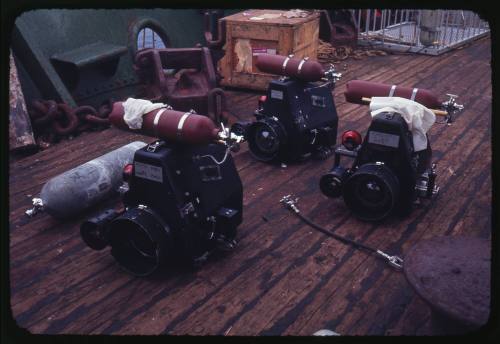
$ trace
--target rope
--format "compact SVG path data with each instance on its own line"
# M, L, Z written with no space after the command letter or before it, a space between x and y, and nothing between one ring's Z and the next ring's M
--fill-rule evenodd
M362 59L363 57L374 56L384 56L388 54L386 51L375 49L357 48L353 48L349 46L343 46L333 47L330 43L320 40L319 43L317 56L317 60L322 63L329 63L342 61L347 59L351 57L355 59Z

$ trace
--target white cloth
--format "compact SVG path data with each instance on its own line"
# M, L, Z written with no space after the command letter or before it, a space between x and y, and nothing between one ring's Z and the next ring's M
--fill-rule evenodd
M164 108L168 106L167 104L159 103L152 103L151 101L140 99L128 98L123 104L124 111L124 115L123 119L130 129L139 129L142 127L143 119L142 120L143 115L152 111L160 108Z
M414 101L405 98L397 97L371 97L370 108L372 118L373 117L382 112L395 112L400 114L404 118L408 125L409 130L412 132L414 148L415 151L420 151L427 148L427 140L426 133L435 122L436 118L434 113L429 109L423 105Z

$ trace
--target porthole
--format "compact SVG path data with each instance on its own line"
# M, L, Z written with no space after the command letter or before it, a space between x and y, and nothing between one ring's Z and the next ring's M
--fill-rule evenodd
M149 27L143 27L137 35L137 51L148 48L155 48L157 49L166 48L166 45L159 34L156 31Z

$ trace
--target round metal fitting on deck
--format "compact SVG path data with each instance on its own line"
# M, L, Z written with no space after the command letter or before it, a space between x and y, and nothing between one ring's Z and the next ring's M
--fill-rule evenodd
M482 238L459 236L450 236L446 237L437 237L419 242L405 255L404 273L409 283L414 289L432 308L432 318L431 322L432 330L435 334L461 334L476 330L487 322L490 309L490 280L491 242Z

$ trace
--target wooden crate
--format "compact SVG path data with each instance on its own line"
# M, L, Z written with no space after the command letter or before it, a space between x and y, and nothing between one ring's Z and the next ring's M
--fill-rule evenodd
M319 13L315 11L309 11L308 17L296 18L287 18L281 15L287 11L275 10L248 10L224 18L226 29L225 55L219 62L218 68L223 77L221 85L260 90L266 90L268 83L277 76L259 71L255 64L257 56L262 53L285 55L294 54L295 58L309 57L313 59L317 58L319 26Z

